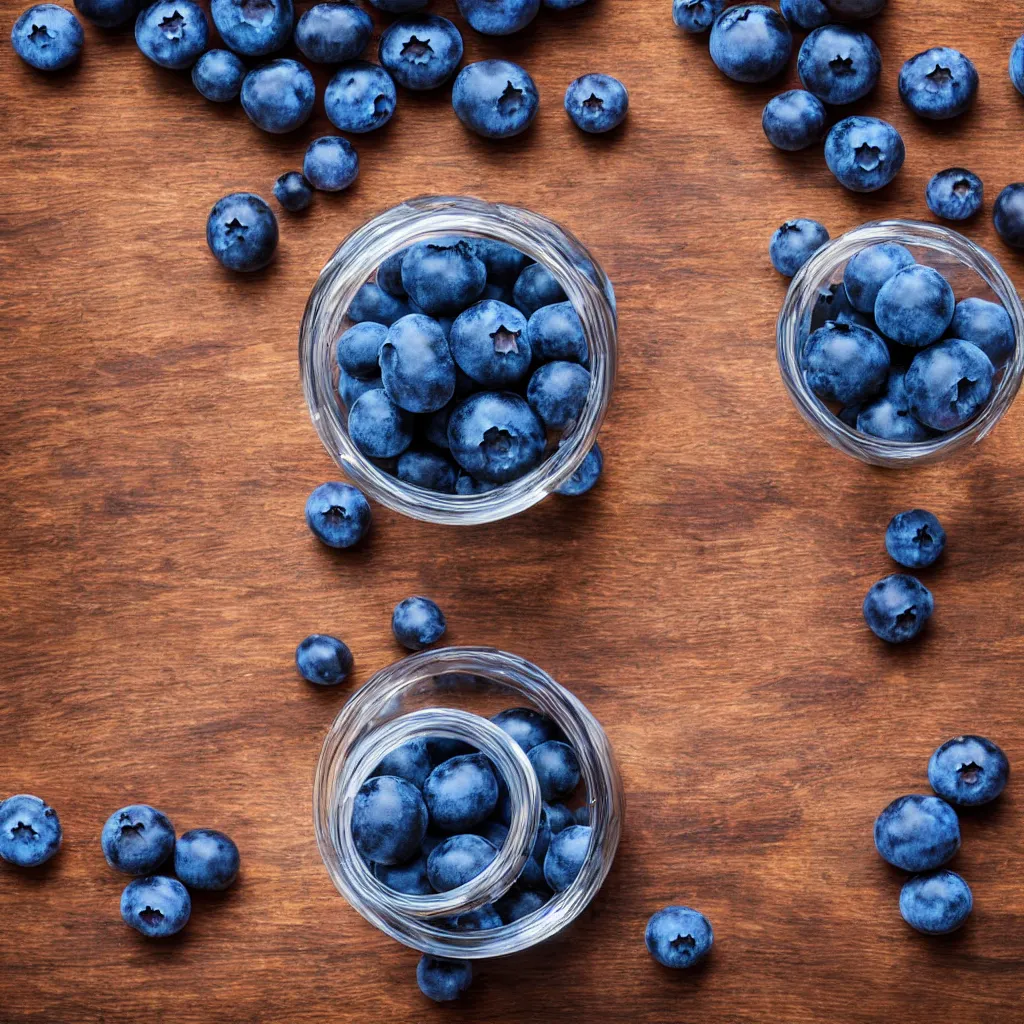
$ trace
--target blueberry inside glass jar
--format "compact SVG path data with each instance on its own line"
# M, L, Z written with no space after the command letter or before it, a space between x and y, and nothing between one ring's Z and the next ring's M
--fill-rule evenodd
M801 416L832 446L869 464L898 469L938 461L986 437L1012 404L1024 377L1024 308L1010 279L993 256L958 233L938 225L898 220L865 224L824 246L805 264L792 282L777 324L777 356L784 383Z
M613 391L616 360L616 318L613 286L589 253L571 234L548 219L523 209L462 197L426 197L399 204L352 233L332 256L310 294L300 332L300 370L311 417L327 450L348 475L376 501L414 518L456 525L493 521L521 512L560 488L578 470L595 443Z
M599 891L611 867L618 846L624 811L622 787L609 742L599 723L577 698L537 667L516 656L487 648L448 648L415 654L377 673L342 709L325 740L314 783L314 820L320 852L337 889L360 914L391 937L428 955L458 959L488 958L517 952L554 936L579 916ZM589 824L576 824L582 809Z

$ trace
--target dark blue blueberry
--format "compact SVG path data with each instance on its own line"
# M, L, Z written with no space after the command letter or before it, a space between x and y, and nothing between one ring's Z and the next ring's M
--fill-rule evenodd
M411 247L402 262L402 283L409 297L429 316L457 315L478 298L486 284L487 274L485 265L476 255L471 241L453 236L447 236L416 244Z
M338 136L323 136L312 141L306 151L303 163L303 174L314 188L324 191L341 191L349 187L358 177L359 169L359 159L357 153L348 140Z
M414 738L396 748L384 757L374 770L371 777L380 776L391 776L401 778L421 789L432 768L426 740L422 738Z
M942 275L931 267L916 265L906 268L893 276L880 289L876 298L874 313L879 330L892 341L915 348L922 348L941 338L949 326L955 309L956 301L952 288Z
M544 877L549 887L555 892L561 892L567 889L577 877L587 858L591 836L591 828L586 826L572 825L553 837L544 861Z
M328 85L324 95L325 110L330 121L340 130L360 134L378 129L390 120L396 108L397 96L395 85L387 71L377 65L360 61L344 65L337 71ZM400 286L400 272L393 280ZM384 286L379 271L377 281ZM399 296L404 295L404 290L400 293L390 292ZM402 254L397 254L400 266Z
M780 9L783 16L790 25L805 30L812 30L830 23L833 18L823 0L781 0Z
M270 207L260 196L245 192L236 192L223 197L214 204L208 217L206 231L207 242L211 251L221 264L231 270L241 272L254 272L267 266L273 259L279 236L277 221Z
M158 0L138 14L134 28L136 42L141 52L154 63L172 69L182 69L190 67L207 46L209 31L206 15L198 5L190 0Z
M110 867L128 874L138 876L152 874L171 857L175 848L175 832L172 824L165 814L148 805L141 804L126 806L115 812L108 818L101 831L101 845L105 859Z
M35 867L50 859L59 850L62 840L62 829L56 811L35 795L17 794L0 802L0 858L21 867Z
M422 650L440 639L446 628L446 620L444 614L436 603L426 597L414 596L403 600L395 606L392 619L392 629L397 640L407 649L415 651Z
M829 241L829 233L822 223L806 218L799 218L784 223L774 233L770 241L769 254L773 267L783 276L792 278L811 257L819 249Z
M497 851L491 843L476 834L456 834L445 840L430 853L427 860L427 870L430 883L437 892L446 892L466 884L482 872L497 857Z
M527 753L534 747L542 743L559 738L562 732L550 717L532 708L519 707L504 710L493 716L490 720L506 733Z
M898 131L889 123L873 117L853 116L838 122L828 134L825 147L826 162L830 170L841 184L851 191L862 192L875 191L889 184L901 170L906 154L904 143Z
M440 409L428 415L425 420L423 427L423 434L427 442L441 449L448 449L447 431L450 414L455 404L455 398Z
M878 47L866 32L843 25L826 25L811 32L802 44L798 58L798 71L805 88L824 102L833 105L841 105L855 102L873 90L881 74L882 60Z
M365 11L351 3L333 3L319 3L305 11L295 27L294 38L296 46L309 60L317 63L338 64L353 60L361 56L369 43L374 27L373 20Z
M577 823L573 811L561 803L545 804L544 810L551 835L556 835L570 826Z
M932 436L931 431L917 420L912 414L905 388L905 373L895 369L890 372L885 394L857 408L857 413L853 426L862 433L886 440L906 442L921 442Z
M380 373L379 360L380 350L388 335L388 329L382 324L371 321L361 321L341 335L336 346L336 358L342 369L351 375L361 379L372 379Z
M228 888L238 875L240 856L236 845L225 833L210 829L195 829L185 832L177 841L174 853L174 871L179 880L192 889L220 891Z
M527 398L529 405L548 429L559 431L568 430L578 421L586 404L591 382L590 373L577 363L559 361L543 364L531 376L527 390Z
M899 77L899 94L904 103L914 112L924 118L936 120L953 118L963 113L973 104L978 88L979 78L974 64L960 52L950 47L935 47L913 57L904 64Z
M428 895L434 892L427 875L427 854L421 853L408 861L397 865L373 864L372 871L375 878L390 889L408 895Z
M1009 68L1011 81L1019 92L1024 96L1024 34L1015 43L1011 51Z
M577 808L574 814L575 819L577 824L584 825L589 825L590 821L590 806L585 804Z
M340 482L329 482L316 487L307 500L305 507L306 525L321 542L331 547L340 548L351 547L362 539L370 528L371 516L370 507L364 495L353 486Z
M1013 248L1024 249L1024 183L1014 183L1005 187L997 198L993 210L993 221L997 232L1005 243Z
M537 362L566 361L579 363L585 366L589 364L589 353L583 326L579 316L569 301L557 301L551 304L543 305L529 316L527 335L533 355Z
M304 124L312 112L316 90L312 75L301 63L290 59L277 59L249 72L243 81L241 96L242 108L253 123L266 132L280 134L292 131Z
M845 405L858 403L880 393L886 385L890 366L890 353L884 342L875 332L859 325L829 321L811 335L806 344L802 359L808 385L818 397Z
M457 405L450 416L448 429L449 445L452 455L462 468L481 482L499 484L522 477L542 460L546 443L546 433L542 424L525 400L517 395L506 393L480 392Z
M899 903L901 916L913 928L926 934L946 934L957 930L964 924L972 909L973 901L970 889L961 876L949 870L942 869L913 877L905 883L901 890Z
M84 42L84 33L78 20L72 12L55 4L45 3L28 8L16 21L11 32L12 46L19 57L31 66L44 71L57 70L68 66L78 59Z
M410 783L397 777L384 776L372 778L362 784L354 801L352 821L352 835L359 853L373 862L388 865L397 865L409 860L418 852L425 836L428 823L428 812L419 790Z
M514 285L520 274L531 261L524 253L509 244L489 238L474 238L472 242L476 255L485 265L489 284L510 288Z
M888 554L899 564L908 568L922 568L933 565L942 554L946 544L946 534L937 517L927 511L918 509L896 514L891 520L886 530L885 543Z
M408 450L399 456L396 474L400 480L411 485L441 493L454 494L459 471L448 458L440 453L429 451Z
M548 902L548 896L533 889L526 889L514 885L506 894L495 903L495 908L504 924L511 924L535 912Z
M527 374L531 361L531 347L528 337L526 317L514 307L495 300L482 300L459 315L453 324L449 338L452 355L460 368L477 383L490 387L512 386L520 382Z
M453 397L455 389L455 364L442 328L432 317L419 314L410 314L395 322L391 327L380 349L379 359L384 389L395 404L411 413L430 413L443 408Z
M429 737L427 741L427 749L433 766L437 766L442 763L456 757L477 752L475 748L464 741L445 737Z
M204 52L192 67L191 76L193 84L199 93L205 98L214 102L227 102L236 98L239 94L246 71L245 65L237 55L226 49L215 49Z
M863 603L863 615L870 629L881 639L892 644L905 643L917 637L934 611L934 600L930 591L913 576L902 574L892 574L875 583L868 592ZM915 867L907 870L920 870Z
M887 0L823 0L826 6L834 17L841 20L859 20L873 17L879 13L885 8Z
M489 762L482 754L474 753L457 756L443 762L433 769L423 786L424 796L434 827L445 832L459 832L468 830L486 819L496 807L499 795L497 780Z
M421 10L429 5L430 0L370 0L371 4L378 9L390 14L405 14Z
M121 916L127 924L148 938L165 938L180 932L188 922L191 912L191 899L185 886L176 879L160 876L151 876L132 880L123 891L120 903Z
M968 341L982 350L997 369L1005 365L1015 351L1015 337L1012 322L1005 308L1001 304L973 297L961 300L957 305L949 328L950 336Z
M500 850L506 841L509 830L508 826L492 819L481 824L475 831L493 845L496 849Z
M81 15L94 24L103 28L112 28L124 25L135 18L139 9L138 0L75 0L75 7Z
M591 73L578 78L570 84L565 94L564 107L572 121L583 131L592 134L604 133L613 129L624 121L628 112L629 100L628 91L619 80L609 75Z
M470 475L464 472L460 472L456 484L456 494L466 496L483 494L495 490L499 485L477 480Z
M380 376L364 380L353 377L343 370L340 370L338 388L340 397L347 409L351 409L356 400L369 390L383 390L383 384Z
M956 429L975 417L989 399L993 387L994 367L984 352L969 342L958 339L947 339L917 353L906 374L905 385L912 413L926 425L942 432Z
M296 665L303 678L312 683L323 686L336 686L345 681L353 667L353 657L347 645L333 636L322 634L311 634L301 641L296 650Z
M452 930L460 932L473 932L484 931L501 927L503 923L501 918L493 905L485 904L479 908L456 916L443 919L444 926Z
M376 283L388 294L397 298L405 298L406 294L401 275L403 262L409 248L404 248L386 258L380 265L376 273Z
M412 90L427 90L439 87L451 77L462 58L463 50L462 37L455 25L447 19L429 13L400 19L391 24L382 35L379 47L379 62L387 69L398 84Z
M710 40L710 55L716 66L731 79L746 83L761 83L776 77L786 66L792 50L792 37L789 27L779 13L770 7L759 5L737 5L727 9L712 25Z
M469 64L459 74L453 86L452 103L456 114L463 124L483 137L497 139L519 135L528 128L535 118L539 104L539 95L533 79L521 66L505 60L492 59Z
M565 496L578 497L590 491L599 479L603 469L603 455L599 445L595 442L582 463L558 489L557 493Z
M566 799L574 793L580 781L580 767L578 759L572 747L565 743L557 740L548 740L529 749L527 756L537 776L542 797L546 803Z
M514 304L529 318L542 307L565 302L567 297L559 282L549 270L540 264L534 263L524 268L514 286Z
M967 735L948 740L935 750L928 763L928 780L937 794L954 805L963 806L976 806L990 802L998 797L1006 786L1009 775L1009 764L1005 754L995 743L981 736Z
M853 307L842 282L834 282L828 286L820 290L811 315L810 331L815 331L830 321L845 324L855 325L874 329L873 317L860 312Z
M346 315L354 322L375 322L389 327L402 317L409 315L410 309L407 303L383 290L379 285L373 282L368 282L360 287L352 301Z
M790 90L775 97L767 103L762 115L762 127L767 138L776 147L785 151L799 151L818 143L824 137L827 118L825 107L818 98L803 90Z
M675 969L683 969L691 967L706 956L713 944L713 931L709 919L697 910L684 906L668 906L658 911L649 919L645 933L645 944L652 957L663 966Z
M907 248L896 243L887 242L869 246L859 251L848 263L844 272L844 284L847 297L854 308L860 312L873 315L878 293L884 284L902 270L915 265L915 258Z
M500 36L507 35L520 31L533 21L540 9L540 0L458 0L459 11L473 29L483 34Z
M956 811L947 803L935 796L907 795L896 799L881 812L874 825L874 841L879 854L889 863L908 872L928 871L940 867L952 858L960 847L960 830Z
M421 992L428 998L436 1002L447 1002L457 1000L469 989L472 981L472 967L470 962L465 960L450 960L424 955L418 963L416 972L417 982ZM396 0L372 0L378 7Z
M566 10L580 6L588 0L543 0L543 5L549 9L558 10Z
M978 176L963 168L951 168L937 173L930 180L926 188L926 202L931 212L942 219L953 221L961 221L969 219L979 212L983 204L984 190L983 182Z
M262 56L279 49L288 42L294 21L293 0L211 0L211 14L215 25L226 45L236 52L249 56Z
M673 20L676 26L689 33L696 34L707 32L725 8L727 0L673 0Z
M309 206L313 197L313 187L301 173L296 171L289 171L279 176L273 187L273 194L284 209L290 212L300 212Z
M361 395L349 409L348 428L352 442L363 454L371 458L395 458L408 448L412 441L414 432L413 416L392 402L383 389L371 389Z
M523 889L543 891L548 888L544 875L541 861L535 856L531 856L526 861L516 881L516 885ZM550 840L550 833L547 838Z

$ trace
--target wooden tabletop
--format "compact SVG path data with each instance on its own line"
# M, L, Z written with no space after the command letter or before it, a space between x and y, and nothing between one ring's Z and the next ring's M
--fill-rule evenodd
M451 112L448 93L400 96L398 113L383 132L357 139L362 176L346 194L318 196L306 217L282 216L277 263L251 278L225 273L207 252L203 228L210 204L232 189L263 193L328 126L320 98L309 125L286 138L261 135L236 106L205 103L182 74L151 66L126 34L86 29L80 67L44 78L0 46L0 380L0 699L0 791L40 793L59 810L66 841L51 865L32 873L0 865L0 1019L6 1024L65 1022L497 1022L592 1020L633 1022L1010 1021L1024 996L1024 901L1018 784L987 812L964 816L964 848L953 863L974 888L975 912L962 934L931 940L910 931L898 916L899 877L873 851L872 819L896 795L927 791L926 760L937 743L966 730L990 736L1023 766L1024 408L1017 407L978 449L912 474L873 470L831 451L797 417L775 369L774 322L787 286L766 260L771 230L793 215L821 218L836 235L876 216L928 217L922 192L934 171L962 163L984 177L987 212L967 229L1024 286L1024 260L1001 245L990 224L991 201L1006 183L1023 178L1024 103L1007 80L1008 50L1024 26L1014 6L899 0L871 27L886 60L879 93L856 109L889 118L906 136L908 163L892 187L866 198L840 189L818 150L784 156L763 139L759 112L779 86L740 87L715 72L702 41L675 32L668 0L595 0L502 42L465 30L467 61L500 54L523 63L539 82L542 112L524 138L492 144L468 135ZM525 205L564 223L593 248L619 293L621 374L603 437L605 478L585 500L552 499L511 521L459 531L415 523L380 508L364 549L334 554L313 540L301 515L308 491L338 474L312 429L298 384L297 323L319 270L345 234L386 207L423 192L465 193ZM588 913L557 943L480 967L464 1005L439 1009L416 991L416 954L377 933L334 891L315 847L310 810L313 769L326 728L353 689L401 654L388 629L391 606L412 592L432 595L447 611L451 643L492 644L530 658L576 692L603 723L616 749L629 799L624 840L613 872ZM117 904L124 881L103 863L98 832L113 809L139 800L161 807L179 828L218 827L235 837L244 861L239 883L222 897L198 899L187 931L171 942L149 943L123 925ZM859 608L868 585L891 570L882 536L891 514L918 505L938 513L950 536L943 566L924 574L938 607L922 643L888 650L866 631ZM963 48L982 75L978 108L952 125L922 124L898 103L895 80L902 60L935 43ZM672 975L653 964L642 944L647 916L668 902L695 905L713 920L717 945L705 969ZM629 124L609 138L582 137L561 110L565 85L584 71L611 72L630 87ZM295 675L294 646L313 630L341 635L357 657L352 686L319 692ZM4 38L22 3L2 0ZM457 19L454 0L432 5Z

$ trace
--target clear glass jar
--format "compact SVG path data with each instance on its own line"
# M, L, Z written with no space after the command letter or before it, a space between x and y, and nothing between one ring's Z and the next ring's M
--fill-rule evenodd
M423 651L380 671L348 701L335 720L322 747L314 783L314 821L319 849L336 888L362 916L397 941L431 955L459 959L480 959L512 954L554 936L580 915L600 889L612 865L620 837L624 811L623 789L610 744L599 723L576 697L527 660L490 648L452 648ZM512 812L509 833L495 860L481 874L456 890L427 896L408 896L379 883L357 852L350 830L355 793L387 752L414 737L443 737L469 742L492 760L508 787ZM496 900L514 884L531 852L540 818L541 800L536 776L521 748L486 718L511 705L530 706L553 718L578 756L592 833L587 858L573 884L526 917L498 928L474 932L452 931L433 923L436 918L461 914Z
M421 197L393 207L352 232L333 254L311 291L301 325L299 353L302 384L311 417L326 449L351 480L377 502L413 518L437 523L470 525L502 519L526 510L557 489L579 468L597 437L612 396L616 369L616 320L614 290L598 263L573 235L549 219L520 208L463 197ZM337 395L338 369L334 344L347 325L346 312L358 289L367 282L383 260L409 245L434 237L453 234L494 239L508 243L543 265L556 277L580 317L589 348L591 381L588 399L582 415L555 452L524 477L485 493L473 495L444 494L412 486L385 472L358 451L348 435L345 413Z
M893 220L868 223L847 233L820 249L794 277L777 322L777 356L782 378L797 409L818 434L836 448L864 462L890 468L905 468L939 461L985 437L1008 410L1024 380L1024 307L1011 281L993 255L950 228L922 222ZM940 271L952 285L958 301L972 295L1001 303L1010 315L1017 341L1015 352L999 378L989 401L979 415L959 429L922 442L895 442L865 435L844 424L809 388L799 365L802 348L809 334L814 306L821 291L842 278L844 266L861 248L883 242L894 242L907 246L919 261Z

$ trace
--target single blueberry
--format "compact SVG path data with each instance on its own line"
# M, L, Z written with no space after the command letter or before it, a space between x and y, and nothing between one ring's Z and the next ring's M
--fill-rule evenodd
M804 30L812 30L830 23L833 18L823 0L781 0L780 9L783 16L790 24Z
M960 339L947 339L923 350L915 356L906 374L905 383L911 410L917 419L936 430L947 431L960 427L975 417L991 396L995 370L989 358L976 346Z
M451 77L463 55L463 40L456 26L446 18L427 14L400 19L391 24L382 34L379 47L379 61L391 74L397 84L412 90L425 90L437 88Z
M1024 96L1024 34L1015 43L1011 51L1009 68L1011 81L1017 90Z
M506 393L480 392L457 405L450 416L448 429L449 445L453 457L465 471L482 482L500 484L517 479L533 469L543 458L546 442L546 433L541 422L524 399L517 395Z
M1024 249L1024 183L1014 183L1005 187L997 198L993 210L993 221L997 232L1005 243L1013 248Z
M442 919L444 927L459 932L472 932L483 931L501 927L503 923L494 906L490 904L485 904L479 908L455 916Z
M325 110L330 121L340 130L360 134L378 129L390 120L396 108L397 96L395 85L387 71L377 65L359 61L344 65L334 74L324 94ZM384 289L399 297L404 296L404 289L397 293ZM376 281L384 287L379 270ZM395 279L400 287L400 273Z
M881 392L887 382L890 366L890 353L884 342L875 332L859 325L829 321L811 335L806 344L802 359L808 385L818 397L846 405L861 402Z
M305 503L305 517L307 525L317 539L329 547L348 548L359 542L365 535L370 527L371 511L365 496L356 487L340 482L328 482L315 488Z
M279 176L273 187L273 194L283 208L288 211L294 213L304 211L310 204L313 197L313 187L301 173L296 171L289 171Z
M903 371L892 369L889 375L885 394L858 407L854 425L861 433L887 440L914 443L923 441L932 436L931 431L913 416L905 386L905 375Z
M469 988L472 981L472 967L470 962L465 960L448 960L424 954L418 963L416 972L417 982L421 992L428 998L436 1002L449 1002L459 999ZM371 0L380 7L386 2L390 3L396 0Z
M534 889L526 889L517 885L512 887L509 891L494 904L496 910L504 924L511 924L537 911L548 902L548 896Z
M599 445L595 442L582 463L558 489L557 493L565 496L578 497L590 491L597 482L603 470L603 455Z
M35 867L49 860L60 848L63 836L61 824L55 810L38 797L27 794L17 794L0 802L0 858L20 867Z
M288 42L294 21L293 0L211 0L211 14L215 25L226 45L236 52L248 56L262 56L279 49Z
M482 872L497 857L497 851L492 844L480 836L473 834L456 834L446 839L430 853L427 859L427 872L430 883L437 892L446 892L466 884Z
M101 845L104 856L109 866L126 874L139 876L153 874L172 856L175 848L175 831L169 819L160 811L148 805L140 804L126 806L115 812L108 818L101 831Z
M474 238L472 242L476 255L485 265L488 283L505 288L511 289L522 272L531 261L523 252L508 244L491 238Z
M460 121L467 127L486 138L501 139L519 135L528 128L535 118L539 104L539 95L533 79L522 67L509 61L493 59L469 64L461 70L453 86L452 105Z
M228 269L239 272L254 272L267 266L273 259L279 236L277 220L269 206L260 196L246 192L236 192L221 198L212 207L207 221L206 234L208 246L219 262Z
M404 482L414 486L445 494L454 494L459 470L444 454L431 451L408 450L399 456L396 475Z
M55 4L46 3L33 6L24 11L14 24L11 33L12 46L19 57L31 66L44 71L53 71L69 66L79 58L84 41L84 33L80 23L73 13Z
M1009 764L1005 754L995 743L983 737L972 735L965 735L948 740L934 751L928 763L928 780L937 794L954 805L963 806L975 806L991 802L1001 794L1007 783L1009 775Z
M879 854L889 863L907 872L922 872L940 867L953 857L960 847L960 830L956 811L947 803L935 796L907 795L896 799L880 813L874 824L874 841Z
M352 405L366 392L370 390L383 390L383 384L379 374L375 377L364 380L353 377L344 370L340 370L338 389L341 399L347 409L351 409Z
M239 94L246 71L245 65L237 55L226 49L214 49L204 52L192 67L191 78L194 86L203 97L213 102L227 102L236 98Z
M381 346L379 359L384 388L389 398L401 408L413 413L430 413L443 408L453 397L455 389L455 365L448 342L440 325L427 315L411 314L395 322L388 331L386 339Z
M810 328L812 332L824 326L830 321L874 329L873 317L859 311L852 305L842 282L834 282L826 287L820 289L811 314Z
M549 740L532 747L526 754L537 776L542 798L547 802L562 800L571 796L575 791L580 781L580 765L574 750L566 743L556 740Z
M761 83L776 77L786 66L792 50L792 37L789 27L779 13L770 7L759 5L738 5L729 8L716 19L711 29L710 54L715 65L730 78L743 83Z
M383 389L371 389L361 395L349 409L348 420L349 435L354 445L365 455L371 458L395 458L408 448L412 441L414 424L412 416L393 402Z
M477 383L489 387L511 386L520 382L527 374L531 361L531 347L528 336L526 317L514 307L496 300L482 300L461 313L453 323L449 338L452 355L460 368Z
M191 912L191 899L185 886L177 879L160 876L151 876L132 880L123 891L120 903L121 915L125 923L149 938L165 938L180 932L188 922Z
M312 111L316 92L313 76L301 63L290 59L277 59L249 72L243 81L241 93L242 106L246 114L255 125L267 133L282 134L295 130L307 121Z
M177 841L174 853L174 870L178 879L191 889L220 891L226 889L234 882L239 869L240 857L237 846L225 833L210 829L196 829L185 832Z
M645 944L652 957L663 966L675 969L683 969L691 967L704 958L711 949L713 942L713 931L709 919L697 910L684 906L668 906L658 911L649 919L645 933Z
M94 24L103 28L112 28L121 26L126 24L137 16L139 7L138 0L75 0L75 7L81 15Z
M534 359L539 362L566 361L579 363L585 366L589 365L589 351L582 323L572 304L566 300L539 307L529 318L527 334Z
M427 855L422 852L408 861L397 865L372 864L372 872L375 878L390 889L408 895L428 895L434 892L427 875Z
M949 336L971 342L986 354L996 369L1003 367L1014 353L1016 345L1013 326L1007 310L1001 304L974 297L961 300L957 305L949 329Z
M296 650L295 660L297 668L304 679L317 685L326 686L337 686L346 680L353 667L353 657L350 650L346 644L333 636L322 634L311 634L302 640Z
M547 715L532 708L518 707L501 711L492 717L491 721L506 733L527 753L534 747L542 743L560 738L561 731L553 720Z
M401 277L402 265L409 248L404 248L386 258L379 266L376 273L376 282L383 291L396 298L405 298L406 294L404 285Z
M414 596L403 600L395 606L392 619L392 629L397 640L406 648L413 651L422 650L439 640L446 630L446 620L444 614L436 603L426 597Z
M591 837L591 827L573 824L553 837L544 861L544 877L549 887L555 892L561 892L569 888L580 872L587 858Z
M486 285L487 273L484 263L477 257L472 241L452 236L447 236L412 245L402 261L402 281L407 294L428 316L457 315L478 298Z
M391 776L401 778L421 789L432 768L426 740L422 738L415 738L400 745L385 756L373 771L371 777L382 776Z
M464 496L477 495L487 493L496 489L499 485L477 480L469 474L460 471L456 484L456 494Z
M772 98L765 107L762 116L762 128L770 143L783 151L799 151L818 143L824 137L827 118L825 107L817 97L804 90L790 90Z
M189 68L206 48L209 34L209 27L205 13L193 0L158 0L140 12L136 20L134 32L137 45L144 55L158 65L173 69Z
M825 158L830 171L845 188L858 192L873 192L889 184L901 170L906 156L905 146L899 132L889 123L873 117L853 116L838 122L830 131L826 139Z
M434 827L445 832L458 832L465 831L485 820L495 810L499 794L497 780L489 762L483 754L475 753L457 756L443 762L433 769L423 785L424 798Z
M960 52L950 47L935 47L914 56L903 65L899 77L899 94L904 103L914 112L924 118L936 120L953 118L963 113L973 104L978 89L979 77L974 64Z
M700 34L708 31L718 16L725 8L726 0L673 0L673 20L676 26L685 31L692 34Z
M613 130L624 121L628 112L629 100L628 91L619 80L609 75L590 73L574 80L567 89L564 100L564 107L571 120L583 131L593 135Z
M913 928L926 934L946 934L957 930L964 924L972 909L973 901L970 889L961 876L945 868L912 877L902 886L899 901L901 916Z
M893 276L880 289L876 298L874 313L879 330L892 341L915 348L926 347L943 336L950 324L954 313L956 302L952 288L942 275L931 267L916 265L906 268Z
M885 8L887 0L823 0L826 6L834 17L843 20L859 20L873 17L879 13Z
M500 36L507 35L520 31L533 21L540 9L540 0L457 0L459 11L473 29L483 34Z
M357 152L347 140L339 136L324 136L313 140L307 148L303 162L303 175L316 189L324 191L341 191L349 187L357 178L359 171L359 160Z
M409 860L417 853L425 837L428 823L428 812L419 790L406 780L395 777L383 776L369 779L362 784L354 800L352 819L352 834L358 852L373 862L388 865L397 865Z
M352 301L347 312L349 319L356 323L369 321L382 324L389 327L403 317L409 315L410 309L408 303L386 292L376 282L368 282L360 287Z
M915 265L915 258L907 248L896 243L877 243L862 249L847 263L843 279L847 297L855 309L863 313L873 314L878 293L884 284L902 270Z
M798 73L805 88L824 102L833 105L849 104L865 96L875 88L881 73L882 59L878 47L867 33L847 26L830 24L816 29L807 36L800 49L798 57Z
M908 568L923 568L933 565L942 554L946 544L946 534L937 517L927 511L918 509L895 514L886 529L885 544L888 554L899 564Z
M294 35L295 44L307 59L315 63L338 64L354 60L362 55L370 40L374 27L373 20L365 11L351 3L333 3L319 3L305 11L296 25Z
M983 182L978 176L963 168L951 168L937 173L930 180L926 188L926 202L931 212L942 219L953 221L967 220L979 212L983 204L984 190Z
M579 419L585 407L590 390L591 374L577 363L558 361L542 365L531 376L527 390L527 399L530 406L544 425L550 430L563 431L570 429Z
M559 282L549 270L540 264L534 263L524 268L514 286L514 304L529 318L542 307L565 302L567 297Z
M784 223L774 233L770 241L769 254L773 267L783 276L792 278L811 257L819 249L829 241L829 233L822 223L806 218L799 218Z
M863 602L863 615L870 629L881 639L892 644L905 643L917 637L934 611L934 600L930 591L913 576L902 574L892 574L872 585Z
M556 835L577 822L573 812L562 803L544 804L544 811L552 837Z
M371 321L364 321L356 324L341 335L336 345L336 354L337 362L344 371L357 378L370 380L380 374L379 358L380 350L388 335L388 328L381 324Z

